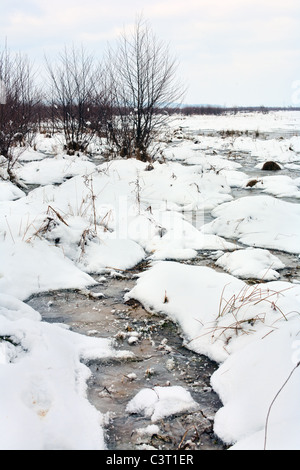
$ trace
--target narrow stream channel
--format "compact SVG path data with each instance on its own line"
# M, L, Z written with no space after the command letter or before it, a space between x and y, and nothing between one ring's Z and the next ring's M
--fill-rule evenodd
M108 448L125 450L154 448L167 450L186 449L221 450L225 447L213 433L213 422L215 413L222 405L210 385L210 378L217 366L214 362L183 347L181 333L176 325L167 318L162 316L149 313L137 302L124 303L123 299L125 292L135 284L134 273L127 273L123 278L100 277L98 286L92 288L92 295L78 291L61 291L34 296L27 303L40 312L44 321L63 323L69 326L72 330L83 334L101 337L113 337L117 349L133 351L135 359L127 361L92 361L87 364L92 372L88 385L88 397L91 403L106 416L106 443ZM152 424L149 418L136 415L128 415L125 411L127 403L143 388L152 388L156 386L173 386L180 385L189 391L200 407L199 411L170 417L158 423L159 432L152 435L144 435L140 430Z

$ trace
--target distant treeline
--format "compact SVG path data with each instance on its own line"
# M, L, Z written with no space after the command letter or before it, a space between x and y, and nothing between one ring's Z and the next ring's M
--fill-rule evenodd
M192 106L188 105L186 106L182 106L179 108L169 108L168 111L171 114L179 112L184 115L221 115L229 113L248 112L256 112L267 113L277 111L300 111L300 107L266 107L262 106L252 107L225 107L208 105Z

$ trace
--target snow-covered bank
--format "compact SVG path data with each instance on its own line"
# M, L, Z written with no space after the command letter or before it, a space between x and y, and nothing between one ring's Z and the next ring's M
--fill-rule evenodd
M221 398L224 406L216 415L215 432L229 445L237 444L232 448L242 448L263 449L267 414L274 397L294 367L299 343L297 339L300 329L300 285L277 281L250 286L230 275L216 272L210 268L199 266L187 266L173 262L157 262L146 272L141 274L136 285L125 297L137 299L149 310L166 314L179 324L182 329L186 346L199 353L204 354L221 364L220 368L212 377L212 385ZM300 436L300 411L298 398L300 381L300 368L295 371L293 379L280 395L270 419L268 437L268 448L281 449L299 448Z
M90 370L82 361L93 358L123 357L113 347L110 340L99 338L92 338L77 334L67 329L64 325L41 322L39 314L22 302L8 295L0 294L0 436L0 450L100 450L106 448L103 433L103 416L88 402L86 395L86 382L90 375Z
M127 270L146 258L146 252L161 260L167 257L177 259L193 258L199 249L234 249L235 245L227 242L218 236L202 234L184 217L183 212L197 209L200 215L202 210L215 207L222 202L231 200L230 190L223 177L215 174L202 175L197 168L193 170L177 164L155 164L152 171L147 170L147 164L133 160L117 161L100 165L90 173L86 173L85 161L81 168L83 173L68 180L59 185L49 184L32 190L27 196L20 194L18 200L0 202L0 235L2 239L0 249L5 271L0 267L2 290L24 300L32 294L50 289L81 287L93 284L93 280L88 274L101 272L106 269ZM55 183L61 167L53 165L57 173L46 173ZM44 182L44 174L41 173L40 183ZM23 276L27 280L21 285L20 280Z
M271 196L258 195L254 196L244 197L231 202L220 205L211 212L216 219L202 227L203 234L213 234L232 239L237 239L239 242L249 246L279 250L291 253L300 253L300 205L284 201Z
M245 279L259 279L267 281L279 279L280 275L277 270L283 269L286 266L281 262L279 258L272 254L267 250L252 248L237 250L231 253L226 253L219 257L215 264L237 277Z
M256 339L228 358L212 376L212 385L221 398L224 406L216 413L214 426L215 432L226 442L232 445L231 450L299 450L300 422L299 396L300 378L300 369L297 365L300 359L299 326L299 309L296 317L277 326L270 335Z

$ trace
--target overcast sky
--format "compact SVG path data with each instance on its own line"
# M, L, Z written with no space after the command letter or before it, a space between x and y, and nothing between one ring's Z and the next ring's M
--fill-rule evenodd
M0 46L4 44L6 39L11 50L26 52L36 65L42 65L44 56L55 58L65 45L84 44L88 50L101 58L108 43L112 45L120 31L134 23L137 15L143 14L157 37L169 45L171 53L177 57L179 62L178 76L187 84L188 90L184 101L189 104L213 104L231 106L283 106L300 105L300 0L94 0L0 0Z

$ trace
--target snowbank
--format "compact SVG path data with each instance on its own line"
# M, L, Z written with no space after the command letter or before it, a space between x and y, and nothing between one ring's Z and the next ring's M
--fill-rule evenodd
M58 183L62 183L63 181L76 175L83 175L91 173L95 169L95 165L85 159L77 157L69 157L63 154L61 154L54 157L44 158L40 161L27 162L26 165L19 167L16 173L19 179L26 184L35 184L44 185Z
M216 219L202 227L202 232L208 234L213 234L232 239L236 239L245 245L256 247L274 249L292 253L300 253L300 209L299 205L281 200L271 196L258 195L254 196L244 197L228 203L222 204L213 210L212 214Z
M212 376L212 385L220 396L224 406L216 415L215 432L229 445L236 444L237 448L263 448L267 412L275 395L294 367L295 352L292 348L300 343L296 341L300 328L300 285L277 281L250 286L229 274L219 273L210 268L199 266L189 266L174 262L156 262L149 270L141 274L136 285L125 297L139 300L148 310L166 314L181 327L185 345L196 352L206 355L221 364L219 370ZM289 448L296 445L298 449L300 440L299 401L300 370L297 369L291 382L282 394L268 427L268 447ZM279 443L277 429L281 422L286 423Z
M25 193L10 182L0 180L0 202L3 201L8 201L17 199L21 197L25 196Z
M155 164L153 170L149 171L147 164L134 160L118 160L100 165L90 174L85 174L87 162L78 160L79 169L83 174L71 178L59 185L46 184L46 177L50 182L66 176L56 164L61 160L47 158L41 162L29 162L24 167L28 173L28 180L44 185L32 191L25 197L0 205L0 229L4 235L2 249L14 255L14 270L18 264L24 264L23 270L27 271L32 283L38 287L37 292L48 288L53 280L57 289L61 280L61 288L72 287L77 283L81 286L91 281L77 270L87 273L100 273L107 268L130 269L144 259L148 253L155 259L190 259L196 256L199 249L230 250L235 248L234 244L227 242L218 236L199 232L187 219L187 215L195 210L198 218L203 218L203 210L213 208L220 203L233 199L224 177L213 173L203 174L196 169L187 168L177 164ZM52 268L57 262L61 269L65 263L69 278L54 280ZM30 257L29 243L32 248L32 264L28 266L19 260ZM39 268L36 263L38 256L33 253L34 247L39 256L43 255L43 267ZM49 163L53 162L54 174L49 169ZM67 166L66 159L61 159L62 164ZM14 293L7 286L5 292ZM49 283L45 282L45 276L49 277ZM9 266L6 278L10 276ZM41 239L49 242L42 244ZM44 274L40 271L50 271Z
M86 394L86 382L90 375L90 371L82 361L92 358L118 357L118 352L114 350L110 341L106 339L88 337L71 332L63 325L41 322L38 313L18 300L10 296L0 294L0 378L2 386L0 390L0 450L100 450L106 448L103 433L103 416L88 402Z
M299 327L299 317L283 323L269 335L261 339L257 339L228 358L212 376L212 386L220 396L224 406L216 413L214 428L216 433L226 442L233 445L231 450L299 450L300 422L299 392L300 386L300 368L294 369L300 358Z
M274 176L259 177L255 185L255 189L262 190L263 193L271 194L271 195L282 198L289 198L287 197L296 198L300 198L300 189L299 191L300 183L300 179L296 178L292 179L291 177L284 175L278 175Z
M46 240L35 239L33 243L27 243L23 241L0 243L0 292L14 296L21 300L25 300L34 294L51 290L74 288L84 288L95 284L95 280L75 266L69 259L64 256L63 251L56 247L49 245Z
M283 269L285 266L278 257L272 254L267 250L250 248L243 250L244 249L237 250L231 253L224 253L215 263L234 276L245 279L259 279L267 281L279 279L280 275L276 270L279 269Z

